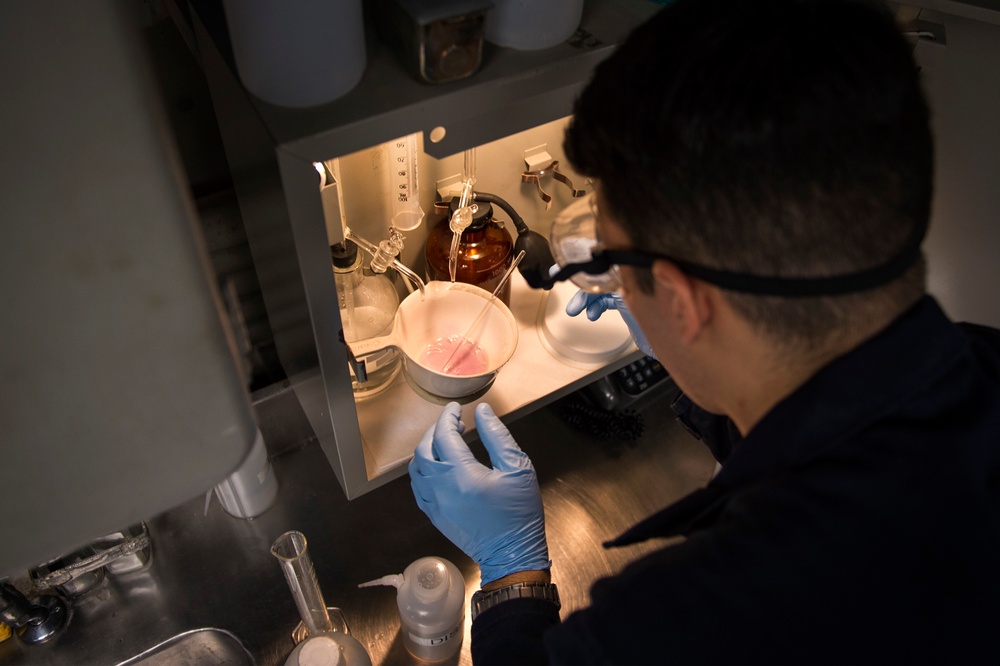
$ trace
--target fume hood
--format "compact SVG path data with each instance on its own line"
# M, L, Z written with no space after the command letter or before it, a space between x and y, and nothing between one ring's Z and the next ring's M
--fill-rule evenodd
M394 58L392 52L370 35L366 71L355 89L332 103L305 109L286 109L258 100L244 90L231 55L222 8L213 2L194 3L196 38L213 97L278 352L290 382L349 499L402 474L420 436L440 413L441 401L422 394L400 375L386 391L364 399L353 396L330 258L330 245L343 240L345 227L376 244L386 236L392 214L385 161L396 144L415 142L420 176L419 206L431 212L437 199L447 199L461 176L468 149L475 149L477 188L508 200L532 229L546 236L554 215L586 190L583 179L569 171L561 154L562 132L574 100L593 69L633 28L658 9L654 3L607 0L586 4L580 29L569 41L537 53L487 46L481 70L470 78L436 86L417 81ZM529 288L515 272L510 307L519 326L517 350L487 392L466 403L468 423L476 400L488 401L507 420L515 419L637 358L640 354L628 343L591 363L558 357L539 335L537 321L551 293ZM430 225L407 231L399 261L423 274L422 250ZM316 172L337 169L340 201L321 195ZM521 178L525 172L540 171L557 161L558 180L547 171L534 180Z

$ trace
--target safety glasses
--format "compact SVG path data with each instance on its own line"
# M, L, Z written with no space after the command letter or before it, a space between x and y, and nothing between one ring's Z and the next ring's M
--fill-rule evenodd
M571 204L554 221L550 237L550 247L558 267L540 286L547 289L558 282L569 279L581 289L591 293L610 293L619 291L622 285L620 266L650 267L658 260L670 261L686 274L727 290L749 294L794 297L808 297L854 293L880 286L900 276L922 256L920 246L926 231L926 225L916 227L897 254L882 264L855 272L823 277L797 277L763 276L711 268L667 255L631 250L605 249L599 234L596 202L592 196Z
M660 255L631 250L605 249L597 223L598 215L596 198L592 193L587 199L572 203L554 221L550 235L550 248L560 269L551 276L553 283L569 279L581 289L591 293L611 293L619 291L622 287L620 265L648 268L658 259L670 258Z
M610 259L599 235L595 197L591 195L584 199L573 203L557 216L553 223L550 235L550 245L553 256L560 269L553 277L552 283L569 279L582 290L593 293L609 293L619 290L621 286L621 276L618 266L619 262Z

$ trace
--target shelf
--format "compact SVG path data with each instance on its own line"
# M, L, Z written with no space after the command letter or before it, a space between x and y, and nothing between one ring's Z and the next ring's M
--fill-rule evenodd
M394 55L369 29L366 41L367 66L360 83L345 96L326 105L305 109L286 109L256 99L252 101L274 144L309 162L344 155L409 133L428 132L441 125L448 131L444 139L436 144L426 140L425 152L440 158L570 114L573 100L597 64L611 53L632 28L653 14L659 7L644 0L591 0L586 2L579 32L571 41L540 51L519 51L485 44L481 69L476 74L460 81L436 85L420 83L405 70ZM230 69L235 72L221 5L210 0L193 0L193 4Z

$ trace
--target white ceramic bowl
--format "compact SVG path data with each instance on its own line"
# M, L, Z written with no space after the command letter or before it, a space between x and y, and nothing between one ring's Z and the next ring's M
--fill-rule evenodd
M473 375L461 375L444 374L424 365L421 360L428 345L441 338L465 335L491 297L490 293L478 287L458 282L430 281L422 294L418 291L412 293L401 302L394 319L392 331L387 336L349 343L352 353L359 358L393 346L401 353L404 363L404 371L412 382L432 395L447 398L462 398L473 394L488 386L511 357L517 345L518 335L516 320L505 304L498 299L493 301L477 328L476 341L487 352L488 362L485 372Z

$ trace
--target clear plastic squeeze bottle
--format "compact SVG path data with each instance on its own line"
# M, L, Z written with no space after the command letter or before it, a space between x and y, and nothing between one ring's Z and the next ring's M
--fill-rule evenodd
M404 646L416 658L427 661L438 661L449 658L460 649L464 634L465 604L465 580L456 566L446 559L431 556L418 559L409 565L402 574L390 575L359 585L359 587L390 585L397 588L397 603L400 615L401 630Z

